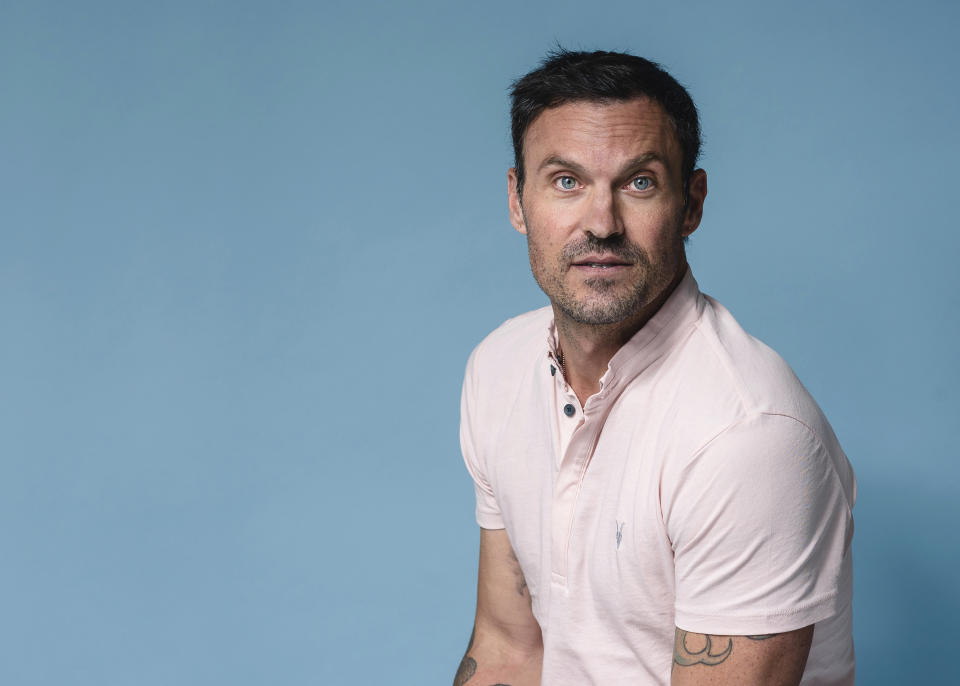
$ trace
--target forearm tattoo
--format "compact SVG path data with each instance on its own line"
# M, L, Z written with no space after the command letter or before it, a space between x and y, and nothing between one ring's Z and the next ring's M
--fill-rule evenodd
M475 629L471 635L466 653L461 662L454 680L454 686L462 686L474 676L477 670L477 661L468 655L473 646L475 635ZM512 564L512 568L515 578L515 589L521 597L526 596L528 603L532 603L532 598L518 559L511 548L510 555ZM511 686L508 684L496 683L489 686Z
M697 641L692 648L688 641L688 632L676 628L674 652L674 666L686 667L700 664L708 666L713 666L723 663L732 654L734 645L731 636L702 635L706 641L701 646ZM752 640L766 640L777 634L745 636Z
M477 665L476 661L472 657L465 656L461 662L454 679L453 686L462 686L473 677L476 671Z
M476 671L476 661L469 657L465 657L461 663L461 664L454 681L454 686L461 686L471 679L474 675ZM508 684L499 683L491 686L511 686Z
M475 674L477 666L476 660L468 656L473 646L475 637L475 626L469 640L467 649L456 673L453 686L462 686Z
M477 668L477 664L474 658L465 655L461 662L454 679L453 686L462 686L474 676ZM475 628L472 633L468 644L467 653L471 650L474 642L475 634ZM511 686L508 684L498 683L490 686Z

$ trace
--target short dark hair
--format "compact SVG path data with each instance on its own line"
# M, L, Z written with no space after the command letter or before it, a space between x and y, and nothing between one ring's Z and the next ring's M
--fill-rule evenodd
M647 97L662 106L673 124L682 152L682 176L684 199L687 195L688 183L700 154L701 134L697 109L688 91L658 64L643 58L625 53L601 51L585 52L557 48L549 53L538 68L515 81L511 88L511 125L518 190L521 195L525 178L523 150L524 137L529 126L546 109L580 101L624 101L639 97Z

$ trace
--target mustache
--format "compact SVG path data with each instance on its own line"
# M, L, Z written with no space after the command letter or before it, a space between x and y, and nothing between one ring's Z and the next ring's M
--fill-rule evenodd
M610 255L628 262L645 262L649 259L646 250L626 240L623 234L617 234L604 238L599 238L588 233L583 239L565 246L561 254L562 258L569 263L583 256L593 254L603 254Z

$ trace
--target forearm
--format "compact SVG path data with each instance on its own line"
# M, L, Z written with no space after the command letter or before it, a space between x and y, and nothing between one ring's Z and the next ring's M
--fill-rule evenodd
M509 641L492 633L475 628L454 680L454 686L539 686L540 682L542 662L542 644L539 640L527 641Z

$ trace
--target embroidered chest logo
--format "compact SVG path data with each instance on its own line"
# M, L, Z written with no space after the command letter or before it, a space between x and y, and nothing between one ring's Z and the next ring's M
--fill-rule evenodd
M616 542L616 547L619 551L622 539L622 535L623 529L625 522L621 522L617 521Z

